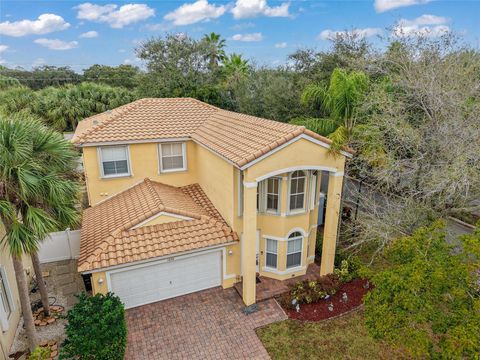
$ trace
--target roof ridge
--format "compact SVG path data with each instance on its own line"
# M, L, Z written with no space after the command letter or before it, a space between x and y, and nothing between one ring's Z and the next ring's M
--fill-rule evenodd
M88 135L90 135L99 129L100 129L111 123L113 121L118 119L118 117L113 115L118 115L120 116L136 108L140 104L144 102L148 98L142 98L113 109L110 109L82 120L81 121L104 114L108 114L109 118L102 122L98 124L93 126L78 136L75 142L80 142Z
M156 190L153 187L152 182L148 177L144 179L145 185L146 183L147 188L152 195L155 201L155 202L159 209L159 212L165 210L165 206L162 201Z

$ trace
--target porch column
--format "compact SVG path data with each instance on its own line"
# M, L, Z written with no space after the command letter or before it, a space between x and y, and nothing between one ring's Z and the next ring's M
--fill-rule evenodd
M243 206L244 210L243 217L243 235L242 244L243 248L242 259L242 269L243 273L242 286L243 301L247 307L256 302L256 241L257 219L257 211L256 207L257 197L257 182L244 182L244 199Z
M338 230L341 213L341 198L342 194L343 172L338 172L329 174L328 188L325 221L324 226L324 232L321 263L320 271L320 275L325 275L333 272Z

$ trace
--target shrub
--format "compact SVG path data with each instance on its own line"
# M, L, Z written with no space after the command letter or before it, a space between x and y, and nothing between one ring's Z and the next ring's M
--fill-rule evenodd
M329 295L335 294L341 283L339 277L334 274L330 274L321 277L316 281L306 280L297 282L296 284L292 286L290 290L282 296L280 300L283 306L287 308L295 308L296 304L315 303ZM295 306L293 303L295 299Z
M119 298L111 293L106 294L108 295L98 294L90 298L85 294L79 295L79 302L68 313L66 317L68 323L66 326L66 333L67 337L60 352L60 359L68 359L72 358L82 360L86 359L105 360L120 360L124 358L127 335L124 307Z
M385 257L390 266L371 277L375 287L365 298L365 318L367 327L371 335L378 339L383 339L394 345L402 344L410 358L435 359L479 359L480 349L480 294L479 290L480 246L480 226L471 234L460 237L451 245L446 239L446 232L442 223L435 223L431 227L418 229L413 235L397 239L386 248Z
M30 355L28 358L28 360L46 360L50 358L51 352L50 348L48 347L37 347Z
M340 279L343 283L352 281L354 279L358 277L358 272L361 266L360 262L357 257L353 257L348 260L345 259L341 261L340 266L339 268L334 268L334 272Z

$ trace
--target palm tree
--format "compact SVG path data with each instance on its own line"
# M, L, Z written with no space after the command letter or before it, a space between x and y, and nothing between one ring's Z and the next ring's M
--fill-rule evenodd
M44 284L43 279L36 255L40 242L50 232L78 224L79 215L76 209L79 191L78 176L76 170L78 154L61 134L47 128L37 118L23 114L12 116L0 116L0 217L7 234L0 240L1 244L7 246L12 257L17 283L26 332L31 350L38 344L30 306L28 286L21 259L24 254L33 255L35 272L39 283ZM48 296L45 289L40 288L43 306L48 310Z
M221 39L221 35L213 32L209 34L205 34L202 40L207 44L207 53L206 58L209 62L210 69L213 69L217 67L220 62L225 60L226 56L224 49L226 45L225 39Z
M223 64L223 71L226 81L227 86L238 83L249 75L251 68L249 64L248 65L248 60L243 59L240 54L233 53L228 57L225 60Z
M347 144L354 128L356 124L357 116L357 108L364 97L368 86L369 80L367 75L362 72L353 71L349 73L345 69L336 68L332 73L328 87L318 84L309 85L305 89L302 95L302 103L319 109L328 114L328 118L304 118L294 120L298 124L302 124L323 135L328 135L333 141L335 149Z

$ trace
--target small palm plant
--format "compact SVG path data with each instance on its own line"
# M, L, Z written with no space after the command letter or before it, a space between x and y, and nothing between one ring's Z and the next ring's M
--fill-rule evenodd
M79 188L78 175L76 171L78 155L69 142L65 140L62 135L46 127L37 119L24 113L13 116L0 116L0 218L7 233L0 240L0 244L7 247L12 257L24 321L30 349L33 351L37 344L36 332L30 307L28 286L22 262L22 255L31 255L41 294L43 305L48 313L48 298L37 256L40 241L51 232L78 224L79 214L76 208L79 196Z

